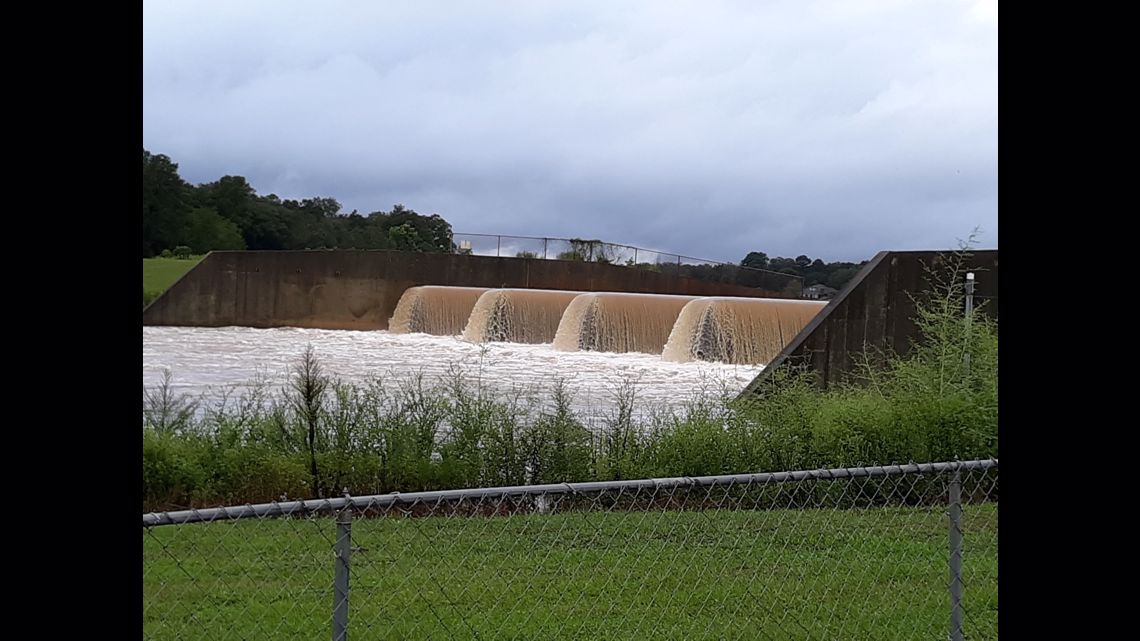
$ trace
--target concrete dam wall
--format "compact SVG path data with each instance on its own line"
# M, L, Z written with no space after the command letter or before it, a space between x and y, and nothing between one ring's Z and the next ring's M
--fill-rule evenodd
M948 261L956 260L952 251L885 251L876 255L815 318L795 336L741 394L741 399L751 396L764 378L782 364L795 364L809 368L822 388L845 379L854 366L856 354L889 348L900 354L908 354L911 341L919 337L913 318L917 311L912 299L934 289L927 268L937 271L944 268ZM967 258L964 271L974 271L976 280L974 309L998 319L998 250L976 250Z
M143 325L282 327L367 330L387 329L401 295L410 287L427 285L564 290L583 292L625 292L703 296L736 296L788 298L791 294L602 263L386 251L315 250L309 251L222 251L212 252L143 311Z

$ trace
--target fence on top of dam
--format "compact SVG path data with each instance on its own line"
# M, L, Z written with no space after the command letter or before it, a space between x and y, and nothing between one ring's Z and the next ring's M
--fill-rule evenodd
M646 248L597 240L471 233L453 233L454 243L459 253L484 256L530 258L614 264L704 280L759 288L802 296L804 281L801 276Z

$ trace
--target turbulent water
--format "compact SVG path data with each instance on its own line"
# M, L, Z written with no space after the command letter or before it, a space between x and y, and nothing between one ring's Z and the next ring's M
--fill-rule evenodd
M660 355L678 316L687 303L696 298L691 296L628 293L600 292L584 294L574 299L567 308L557 330L553 345L559 351L637 352Z
M694 300L686 305L676 321L662 355L665 360L682 362L696 359L732 363L768 363L824 308L825 302L798 300L727 297L708 297Z
M228 387L246 385L259 376L277 388L288 379L290 367L310 344L327 372L347 381L362 382L376 378L405 381L420 373L427 384L446 382L459 370L470 383L507 394L520 392L540 395L560 378L573 396L573 405L587 415L606 415L615 405L615 392L626 382L634 387L642 407L677 407L689 400L739 392L763 367L704 362L670 362L650 353L558 352L549 344L488 343L480 346L455 336L391 333L387 331L344 331L292 328L262 329L232 327L222 328L143 327L143 365L144 387L153 387L162 381L164 368L171 371L176 391L215 400Z
M462 332L476 303L488 288L441 286L419 286L406 289L399 300L389 324L389 329L394 333L424 333L436 335L454 335Z
M517 343L553 343L564 312L569 304L583 292L552 290L522 289L495 289L484 293L475 304L463 334L463 339L479 343L497 341Z

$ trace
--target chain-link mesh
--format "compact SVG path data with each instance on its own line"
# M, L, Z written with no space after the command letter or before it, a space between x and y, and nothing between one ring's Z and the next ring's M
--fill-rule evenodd
M997 636L997 461L912 466L419 493L144 516L144 637L158 639L325 638L345 625L355 639L991 639ZM349 568L348 607L335 617L334 577L337 562ZM960 532L960 551L951 551L954 527ZM959 577L951 577L955 553L961 560ZM961 635L951 632L952 621L961 621Z
M633 267L704 280L764 289L793 297L801 297L803 293L803 279L796 275L759 269L626 245L593 240L461 233L454 233L453 240L457 252L485 256L534 258L606 263Z

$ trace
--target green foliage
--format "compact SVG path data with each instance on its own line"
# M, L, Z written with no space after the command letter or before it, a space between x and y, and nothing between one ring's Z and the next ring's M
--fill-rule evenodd
M144 396L144 509L271 500L286 492L295 497L337 494L346 489L355 494L486 486L788 470L997 457L997 326L981 309L967 317L963 310L961 256L949 257L931 278L940 279L932 295L917 302L920 336L908 354L866 354L859 379L824 392L814 386L811 372L783 366L766 379L756 397L736 404L726 398L690 401L680 412L640 407L631 383L619 388L613 411L604 419L587 421L575 410L567 388L560 381L545 393L545 400L494 396L458 371L444 387L426 385L422 379L350 385L325 376L311 351L301 359L282 401L273 401L262 387L221 409L208 411L174 392L168 380Z
M190 258L192 251L190 247L184 245L180 245L175 247L173 253L176 258L185 260Z
M178 165L165 155L154 155L143 149L143 212L143 258L151 257L163 249L175 246L180 240L179 235L188 207L185 201L191 187L178 175Z
M741 262L742 266L758 269L767 269L769 266L769 258L767 254L763 252L749 252Z
M205 253L216 250L241 250L246 248L245 241L238 226L232 221L221 216L215 209L207 207L200 207L190 210L187 221L187 228L183 236L190 246L195 248L199 253Z
M820 259L812 259L804 254L793 258L777 257L771 258L763 252L749 252L741 262L741 266L756 269L762 269L783 274L802 277L804 286L823 284L836 289L840 289L853 278L867 261L863 261L859 263L843 262L826 263ZM759 275L751 275L752 278L764 278ZM762 286L772 289L772 283Z
M572 398L564 383L559 379L551 390L551 407L541 413L529 429L526 441L527 464L532 473L531 483L550 483L583 481L591 478L592 446L592 435L575 414L571 407Z
M407 251L416 251L418 241L415 229L409 224L405 223L398 226L393 227L388 230L388 239L392 249Z
M178 166L165 156L151 154L144 149L143 256L148 258L180 245L189 246L200 252L225 249L273 250L327 248L360 249L394 249L424 252L453 252L451 225L438 215L424 216L397 203L390 212L379 211L363 216L355 211L343 215L340 203L333 198L323 197L284 201L274 194L260 197L243 176L224 176L216 181L195 186L185 182L178 175Z
M940 267L931 269L927 275L934 285L923 299L916 301L919 336L905 356L893 353L868 353L861 357L858 377L825 393L813 387L811 374L789 366L764 383L757 401L743 403L738 416L753 429L761 430L765 441L775 446L771 450L787 458L768 462L780 468L825 465L849 466L997 456L998 339L996 322L978 308L967 318L963 291L964 269L969 253L965 249L946 258Z

